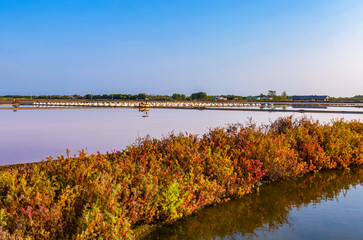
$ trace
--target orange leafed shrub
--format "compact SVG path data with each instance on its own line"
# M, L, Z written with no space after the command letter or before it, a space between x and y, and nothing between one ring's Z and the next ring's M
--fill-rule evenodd
M349 121L338 120L328 124L321 124L308 118L295 119L290 117L279 119L267 126L243 125L235 124L225 128L216 128L201 136L189 134L172 134L159 140L150 138L140 139L133 145L124 150L105 154L93 154L88 157L84 151L72 158L60 156L57 160L49 159L40 163L23 165L16 167L3 167L0 171L0 236L9 239L90 239L101 237L105 239L132 239L136 237L133 230L137 225L149 223L170 221L190 214L206 206L250 193L255 187L263 183L283 178L298 176L310 171L326 170L336 168L341 169L363 164L363 124L358 121Z

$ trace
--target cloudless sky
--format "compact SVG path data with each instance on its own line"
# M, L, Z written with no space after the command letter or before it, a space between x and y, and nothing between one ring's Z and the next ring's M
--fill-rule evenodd
M306 0L302 1L280 0L169 0L165 1L151 0L66 0L59 1L41 0L0 0L0 95L11 94L69 94L134 93L163 94L182 93L189 94L199 91L204 91L211 95L220 94L252 95L274 90L279 94L285 90L289 95L302 94L326 94L332 96L351 96L363 93L363 0Z

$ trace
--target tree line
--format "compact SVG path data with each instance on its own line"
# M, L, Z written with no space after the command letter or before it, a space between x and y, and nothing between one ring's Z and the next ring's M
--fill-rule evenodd
M22 95L8 95L0 96L0 98L5 99L74 99L97 100L151 100L155 101L159 100L161 101L184 100L200 100L204 101L213 100L239 100L248 99L253 96L242 96L229 94L225 95L209 95L203 91L199 92L193 93L189 96L179 93L175 93L171 95L150 95L145 93L131 94L87 94L82 96L77 94L69 95L40 95L36 96ZM261 94L257 96L267 96L271 97L270 100L289 100L285 91L281 95L277 95L275 91L270 91L266 94Z
M284 91L279 95L276 91L270 90L265 94L261 93L257 95L244 96L228 94L226 95L209 95L204 92L199 92L193 93L189 96L179 93L175 93L171 95L153 95L144 93L132 94L87 94L82 96L77 94L69 95L40 95L36 96L22 95L8 95L0 96L0 99L27 99L31 100L36 99L73 99L96 100L141 100L164 101L174 101L172 100L183 101L197 100L201 101L220 100L264 100L283 101L287 101L291 100L291 96L290 96ZM331 100L340 101L363 101L363 95L356 95L352 97L331 97Z

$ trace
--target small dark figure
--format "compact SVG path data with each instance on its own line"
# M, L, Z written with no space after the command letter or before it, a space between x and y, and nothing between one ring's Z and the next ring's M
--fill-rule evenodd
M17 100L16 102L16 98L15 100L14 98L12 104L14 108L16 108L20 106L20 104Z

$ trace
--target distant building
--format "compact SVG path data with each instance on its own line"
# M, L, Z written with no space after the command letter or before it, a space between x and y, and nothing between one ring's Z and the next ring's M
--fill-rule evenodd
M270 100L274 99L270 96L266 96L264 95L262 96L250 96L246 97L247 99L256 100Z
M294 95L296 96L292 96L292 100L295 101L329 101L329 96L325 95L319 95L321 96L315 95L298 96Z
M227 100L227 98L223 97L215 97L211 98L211 100Z

